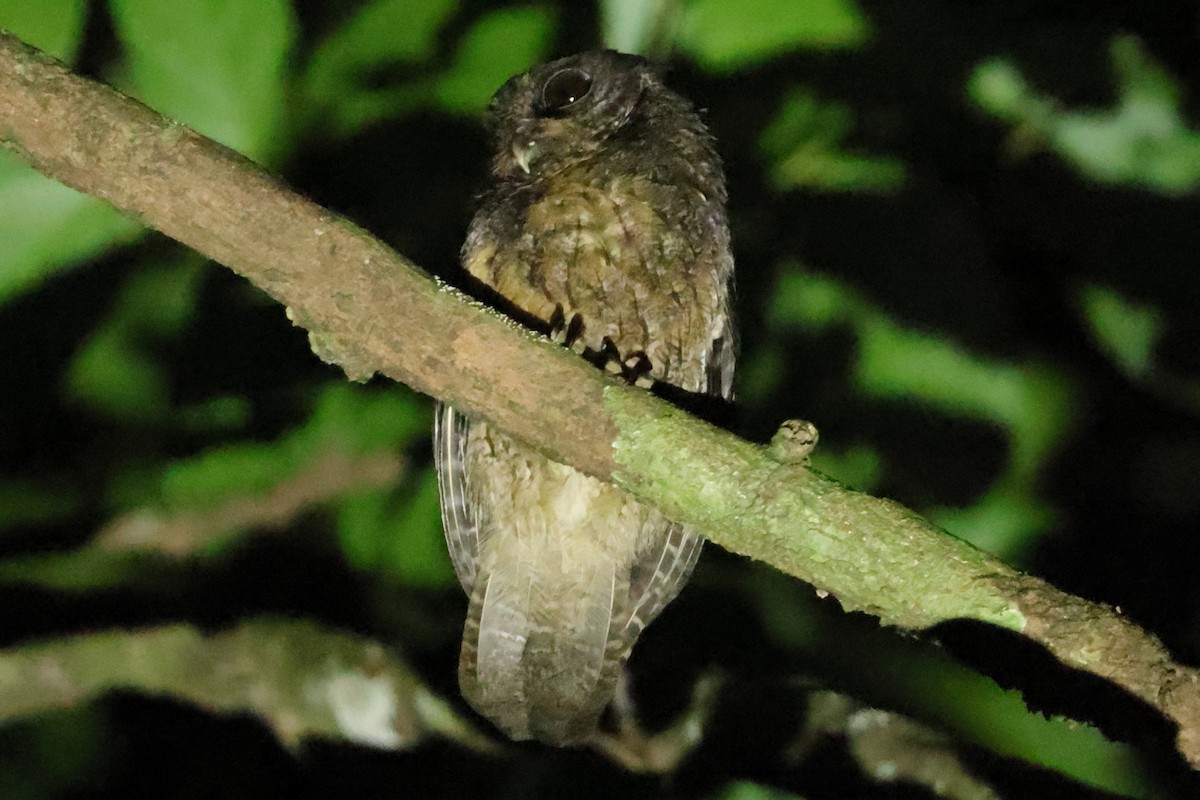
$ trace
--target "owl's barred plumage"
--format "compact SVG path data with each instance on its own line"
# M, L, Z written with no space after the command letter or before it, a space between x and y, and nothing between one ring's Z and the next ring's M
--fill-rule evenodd
M727 300L732 267L726 218L724 176L711 137L689 102L666 87L656 67L640 58L604 50L544 64L510 80L497 93L488 112L497 144L490 184L469 229L462 256L467 272L526 314L562 329L589 349L645 360L651 377L691 392L731 396L733 334ZM459 670L462 690L472 705L515 739L533 738L560 745L581 741L593 732L637 636L687 582L702 540L616 488L548 459L489 426L442 405L437 414L435 449L447 541L458 576L470 599Z

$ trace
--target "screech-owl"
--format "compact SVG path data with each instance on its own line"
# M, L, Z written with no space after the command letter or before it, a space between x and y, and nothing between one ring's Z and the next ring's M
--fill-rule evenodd
M509 80L495 95L487 113L496 144L489 181L461 252L466 271L516 308L589 351L606 353L684 391L730 397L735 351L728 292L732 273L723 169L711 136L690 103L666 86L657 66L639 57L603 50L546 63ZM553 461L489 426L443 405L438 409L434 440L444 525L452 560L469 601L458 675L465 698L513 738L568 744L583 741L594 731L637 636L688 581L702 540L616 488Z

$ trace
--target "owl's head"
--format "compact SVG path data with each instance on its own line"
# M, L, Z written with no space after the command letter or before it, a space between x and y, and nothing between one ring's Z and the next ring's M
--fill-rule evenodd
M640 57L609 50L587 52L543 64L511 79L496 92L487 112L497 147L492 166L495 176L528 182L556 174L575 165L637 146L641 142L676 135L681 121L684 128L694 128L707 138L702 124L688 102L665 86L655 65ZM677 130L655 130L670 126Z

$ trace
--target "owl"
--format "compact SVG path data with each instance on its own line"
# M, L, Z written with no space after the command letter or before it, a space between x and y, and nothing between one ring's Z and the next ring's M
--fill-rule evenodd
M694 393L731 397L735 337L728 303L732 271L723 169L711 136L691 103L666 86L660 68L637 56L601 51L583 53L536 67L509 80L493 97L487 115L495 146L488 180L461 253L469 280L584 353L602 354L624 372ZM578 744L593 735L638 635L678 593L690 576L702 539L621 490L546 457L481 420L473 420L444 403L436 414L434 445L445 533L454 567L469 600L459 667L460 688L471 705L514 739L534 739L557 745Z

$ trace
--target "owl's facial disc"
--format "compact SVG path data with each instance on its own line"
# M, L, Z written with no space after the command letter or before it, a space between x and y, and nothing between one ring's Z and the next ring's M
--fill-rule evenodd
M493 164L494 174L536 181L591 159L601 152L612 135L626 123L638 105L645 87L646 64L640 58L609 52L592 52L578 55L540 66L510 80L495 96L491 109L499 146Z
M555 71L540 86L540 90L535 86L531 117L535 122L529 134L521 127L511 147L511 153L517 166L527 175L531 173L531 164L540 156L546 154L546 146L539 146L539 142L561 135L563 128L561 119L584 110L584 105L592 91L593 77L587 70L578 66L570 66Z

